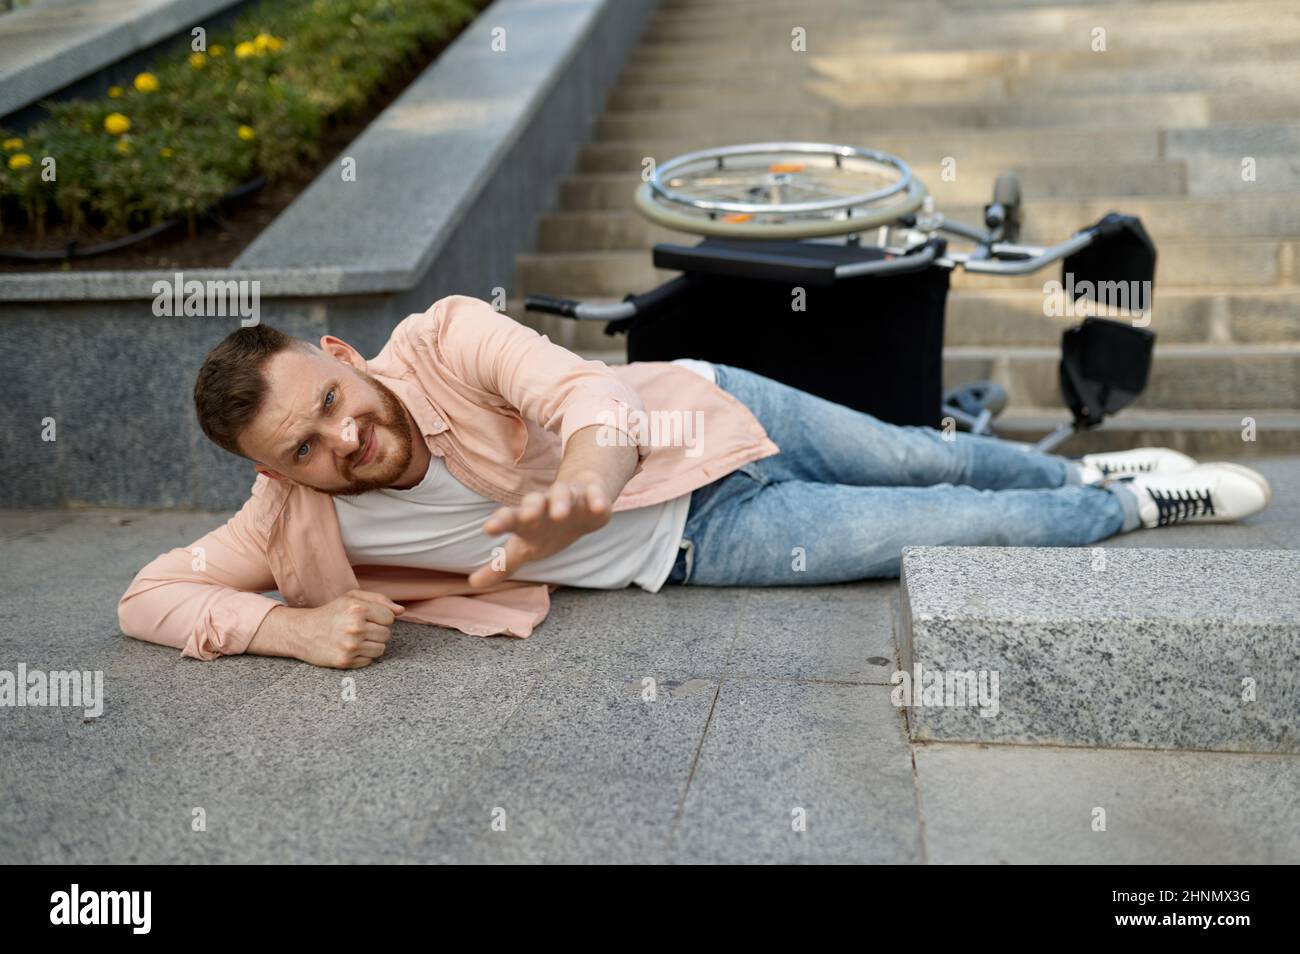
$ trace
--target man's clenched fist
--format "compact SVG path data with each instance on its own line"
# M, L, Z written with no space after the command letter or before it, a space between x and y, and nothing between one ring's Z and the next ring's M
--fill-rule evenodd
M324 605L304 611L297 621L300 625L298 658L318 666L345 669L353 669L367 666L384 653L390 638L390 627L405 608L381 594L358 589L353 589Z

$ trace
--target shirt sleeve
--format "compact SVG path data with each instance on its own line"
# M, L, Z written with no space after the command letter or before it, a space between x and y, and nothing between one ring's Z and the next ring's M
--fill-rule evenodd
M609 441L637 446L638 460L635 472L639 472L651 447L638 437L644 429L637 425L646 412L638 392L618 379L605 362L586 359L550 341L548 337L495 310L485 301L467 296L451 296L439 301L431 311L433 319L428 325L417 324L413 330L430 336L428 343L440 365L467 384L499 396L525 416L560 437L563 453L576 430L595 424L610 426Z
M252 497L231 520L186 547L178 547L160 555L139 571L118 603L118 624L125 635L183 650L181 655L212 661L220 656L244 653L270 609L284 604L262 594L276 587L267 556L265 535L256 529L253 515L256 500Z

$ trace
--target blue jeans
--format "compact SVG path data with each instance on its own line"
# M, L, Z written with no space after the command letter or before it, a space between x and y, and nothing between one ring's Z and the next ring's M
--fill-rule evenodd
M896 425L739 367L714 363L718 384L750 409L782 452L750 463L692 492L681 548L667 582L701 585L812 585L898 576L903 545L1083 546L1138 526L1135 495L1081 484L1078 466L1067 458L1034 450L1015 442L961 432L944 436L932 427Z

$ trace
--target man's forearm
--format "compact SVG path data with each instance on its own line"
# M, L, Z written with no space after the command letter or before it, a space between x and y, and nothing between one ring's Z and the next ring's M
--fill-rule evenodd
M303 620L309 610L279 605L268 612L245 651L248 654L301 658L299 650L301 645Z
M635 471L639 457L637 445L630 443L607 442L602 446L597 436L604 424L593 424L575 431L569 441L557 473L557 482L565 480L594 479L604 488L611 506Z

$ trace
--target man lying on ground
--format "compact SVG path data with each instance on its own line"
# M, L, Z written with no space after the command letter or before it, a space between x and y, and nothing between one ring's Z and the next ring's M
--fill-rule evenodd
M338 669L365 667L384 653L396 617L484 635L528 636L547 614L555 586L659 591L665 583L712 586L813 585L898 575L904 545L1082 546L1142 527L1236 520L1267 507L1272 495L1264 477L1236 463L1198 463L1173 449L1149 448L1070 459L995 438L893 424L738 367L690 359L609 366L582 358L471 296L450 296L399 323L379 355L368 361L342 339L324 335L318 347L263 325L238 329L208 354L193 389L199 424L212 442L253 462L258 475L240 512L195 543L161 554L138 573L117 606L122 632L207 660L238 653L287 656Z

